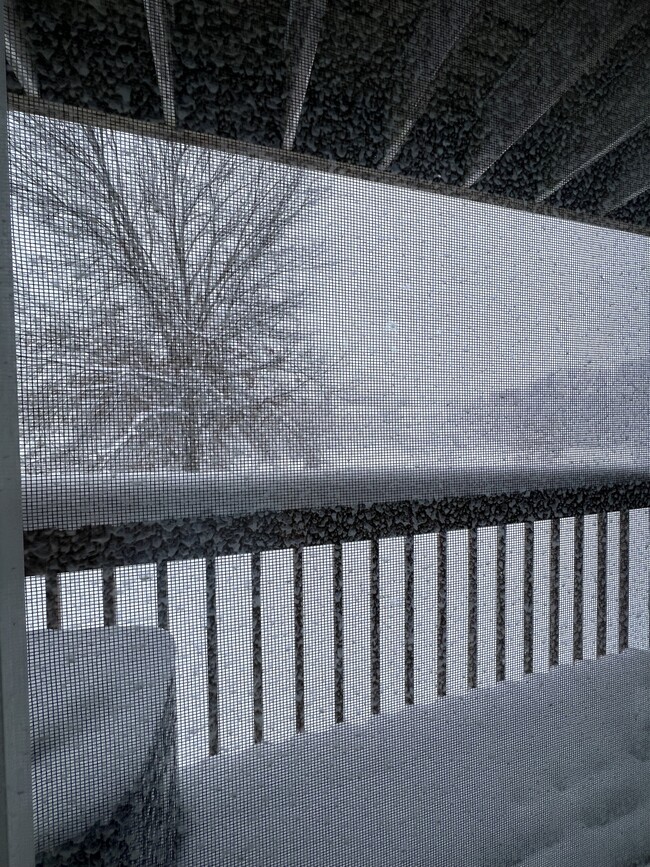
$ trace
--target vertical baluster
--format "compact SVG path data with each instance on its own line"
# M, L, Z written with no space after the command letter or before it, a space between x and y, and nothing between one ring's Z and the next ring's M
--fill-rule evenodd
M477 543L478 533L476 528L471 528L468 533L468 646L467 669L467 684L469 689L477 688L478 684L478 594L477 571L477 560L478 550Z
M533 557L533 578L534 582L533 593L534 602L533 633L533 671L548 670L548 640L549 636L548 615L551 527L551 519L545 519L534 522Z
M250 565L251 571L252 619L253 665L253 702L254 724L254 744L260 744L263 740L263 665L262 642L262 616L261 593L261 558L260 553L253 553L251 557Z
M56 572L51 572L46 575L45 580L46 614L47 629L61 629L61 598L60 575Z
M305 725L304 660L304 632L303 621L304 601L303 578L303 548L293 548L294 604L294 639L295 661L295 720L297 732L303 732Z
M576 516L574 523L574 584L573 607L573 662L583 660L583 621L584 599L583 553L584 549L584 516Z
M606 582L607 604L607 634L606 639L607 653L619 653L619 623L620 619L618 607L618 596L620 588L620 514L617 510L607 514L606 547Z
M210 556L206 561L206 612L207 616L206 627L207 657L208 691L208 724L209 754L213 756L218 754L220 750L219 686L218 679L218 623L216 577L216 560Z
M435 674L437 663L437 642L434 638L436 630L437 612L437 533L414 536L414 607L417 613L414 624L415 642L415 687L418 703L432 703L437 693L437 684Z
M115 626L116 618L116 570L112 567L103 567L102 572L102 588L103 610L104 627L111 627Z
M446 696L447 686L447 537L446 532L440 531L437 536L437 696Z
M560 528L559 519L555 518L551 520L549 550L549 629L548 662L549 668L559 665L559 660L560 582L559 568L560 554Z
M495 624L496 640L496 683L505 680L506 674L506 527L500 525L497 529L496 572L496 620Z
M650 557L650 548L647 544L650 540L650 509L633 509L628 513L627 562L630 603L632 610L632 619L628 627L628 646L646 650L649 645L648 627L649 623Z
M597 642L596 653L597 657L605 655L607 651L607 513L598 513L597 568Z
M619 642L618 647L620 653L629 647L629 514L628 510L621 510L619 517Z
M380 653L380 597L379 574L379 544L377 539L372 539L370 543L370 607L371 621L370 628L371 700L371 714L380 714L381 704Z
M404 643L405 705L414 705L414 541L413 536L407 536L404 541Z
M169 630L169 624L168 579L168 566L167 561L163 561L157 564L157 607L158 627L162 629Z
M334 544L333 549L333 640L334 662L334 699L335 723L340 723L344 721L344 630L343 599L342 544Z
M525 674L533 674L534 647L534 524L531 520L525 523L524 538L524 565L523 622L523 669Z

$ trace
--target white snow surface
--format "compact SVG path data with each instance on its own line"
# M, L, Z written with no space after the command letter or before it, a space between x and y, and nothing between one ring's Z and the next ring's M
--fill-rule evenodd
M184 769L182 790L186 818L178 865L246 865L250 867L417 867L524 867L627 867L650 864L650 652L629 649L624 654L562 666L549 672L421 706L324 731L300 735L282 743L266 744L238 754L226 754Z
M32 778L35 789L35 827L37 852L46 852L79 837L99 821L108 822L117 806L137 792L159 728L174 672L174 645L171 636L162 630L131 626L126 628L102 629L46 630L28 633L30 720L33 748Z
M23 477L23 522L26 530L45 528L72 529L88 525L119 524L142 521L176 521L180 515L187 519L209 515L238 516L262 510L311 509L353 506L404 500L424 500L582 486L635 481L650 469L637 453L604 453L595 449L569 451L547 464L524 453L503 454L484 450L471 455L466 448L455 455L446 451L437 462L431 455L361 451L349 447L345 454L333 454L323 468L316 471L288 465L196 474L165 470L127 474L98 473L31 476Z

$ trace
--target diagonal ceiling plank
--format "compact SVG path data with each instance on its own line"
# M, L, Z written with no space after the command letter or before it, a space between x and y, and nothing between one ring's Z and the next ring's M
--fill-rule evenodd
M169 22L165 0L143 0L151 46L165 122L171 126L175 126L176 120L174 86L171 58L171 46Z
M319 39L322 19L326 10L327 0L292 0L287 25L285 44L288 58L290 82L282 147L288 150L293 149L298 126L310 78Z
M320 172L325 176L354 178L397 188L420 190L461 200L500 206L508 210L554 217L650 237L650 227L643 222L625 222L613 218L598 216L592 212L565 209L546 203L536 204L528 200L519 200L483 192L470 188L415 179L401 173L381 172L365 167L341 164L328 159L278 148L266 147L242 140L222 137L214 134L139 120L127 115L94 110L87 107L42 99L32 99L22 94L8 92L7 103L9 110L107 129L148 137L157 140L190 144L194 147L213 150L223 154L235 154L283 166Z
M472 14L479 4L479 0L429 0L418 22L406 48L404 64L409 73L408 94L405 102L393 119L394 132L379 168L382 172L387 169L401 150L415 124L427 107L432 97L434 84L438 71L470 21Z
M482 110L484 129L482 142L474 156L464 181L465 186L473 186L524 133L550 109L599 59L639 18L639 3L626 4L616 0L569 0L543 27L485 100Z
M563 154L560 163L552 168L544 180L544 185L536 197L536 202L542 202L570 181L573 177L616 148L632 136L650 121L650 51L636 57L627 70L619 76L608 96L597 104L587 117L583 118L579 136L572 136L571 141L576 143L572 152Z
M605 199L599 204L598 214L603 216L614 211L630 202L650 189L650 124L647 128L649 133L642 144L626 162L620 173L609 181L609 192Z
M38 98L39 94L38 82L32 57L25 36L21 20L18 16L14 0L5 0L4 4L5 12L5 50L10 66L27 94L31 97Z

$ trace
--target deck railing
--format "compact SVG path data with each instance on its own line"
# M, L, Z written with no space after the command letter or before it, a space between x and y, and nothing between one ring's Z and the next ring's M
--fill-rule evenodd
M548 579L547 662L549 668L560 662L560 573L572 569L572 660L584 658L586 544L595 542L596 656L608 651L608 585L615 581L618 606L616 649L623 651L629 645L631 563L635 586L648 580L650 475L637 470L585 471L573 478L559 471L534 476L522 472L425 474L369 473L361 476L311 481L273 477L261 491L259 479L248 484L219 481L192 489L192 481L149 481L137 521L127 482L96 481L94 501L91 489L32 480L25 488L25 515L40 513L39 521L25 519L25 575L44 575L47 628L61 629L61 573L101 568L104 627L117 624L116 570L123 565L156 564L157 626L169 629L168 569L171 562L201 558L205 563L205 582L209 750L214 756L221 748L218 666L218 558L235 554L248 556L252 651L253 741L261 744L265 731L261 558L265 552L291 551L293 581L294 731L305 729L304 554L312 546L329 545L333 640L334 721L345 720L344 550L347 543L366 541L368 562L370 713L381 713L380 540L402 538L403 612L403 704L415 703L415 573L424 565L435 573L435 695L444 697L448 691L448 574L451 563L466 583L466 687L471 690L479 686L479 562L490 561L495 577L494 665L497 682L506 679L507 620L506 577L520 582L523 675L533 673L536 580L543 571ZM256 497L273 507L260 510L251 509ZM129 521L112 520L119 513L127 514ZM114 497L108 498L102 485L110 487Z

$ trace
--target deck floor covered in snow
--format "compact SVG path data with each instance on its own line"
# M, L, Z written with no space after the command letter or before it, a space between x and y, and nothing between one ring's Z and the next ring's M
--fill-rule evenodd
M577 867L627 867L650 864L650 651L629 650L620 655L586 661L496 686L356 723L210 759L182 770L183 826L178 866L205 865L260 867L492 867L573 865Z

